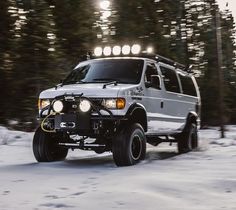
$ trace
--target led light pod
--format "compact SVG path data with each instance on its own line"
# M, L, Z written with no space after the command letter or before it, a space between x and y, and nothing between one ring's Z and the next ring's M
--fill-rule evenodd
M153 47L148 47L146 51L147 51L148 54L150 54L154 52L154 51Z
M122 54L125 55L129 55L131 50L131 47L128 45L124 45L122 48Z
M131 49L132 54L136 55L140 53L141 51L141 46L137 44L134 44Z
M114 46L112 50L113 55L117 56L121 54L121 47L119 46Z
M103 51L102 47L96 47L94 50L94 55L97 57L101 56L103 52Z
M112 50L110 46L106 46L105 48L104 46L103 53L105 56L110 56L112 52Z

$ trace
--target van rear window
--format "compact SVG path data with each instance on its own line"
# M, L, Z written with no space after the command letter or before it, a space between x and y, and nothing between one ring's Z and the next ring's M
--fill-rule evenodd
M181 81L183 92L183 94L194 96L197 96L196 88L195 88L192 78L189 76L185 76L181 74L179 74L180 79Z

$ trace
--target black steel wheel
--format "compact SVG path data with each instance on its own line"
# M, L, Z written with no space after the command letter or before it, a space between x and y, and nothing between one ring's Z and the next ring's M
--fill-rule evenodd
M133 165L137 163L141 160L145 159L146 151L146 138L144 132L144 131L141 125L136 123L127 128L123 128L119 131L117 133L114 139L113 140L112 150L113 154L113 158L117 166L128 166Z
M193 124L193 123L189 125L185 132L184 132L177 138L178 148L179 153L185 153L197 148L198 146L198 133L196 124Z
M68 153L68 149L67 148L59 147L58 144L59 141L62 136L57 134L52 133L48 133L44 132L40 127L36 130L33 141L33 152L35 157L38 162L48 162L57 161L65 159Z

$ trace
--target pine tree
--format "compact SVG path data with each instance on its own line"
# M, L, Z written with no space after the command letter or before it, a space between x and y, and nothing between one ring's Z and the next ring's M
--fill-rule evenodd
M2 123L6 123L7 119L6 121L9 111L9 106L8 101L11 97L11 93L12 83L14 79L14 77L12 69L13 64L13 60L16 55L15 54L12 50L12 48L14 45L14 30L15 26L14 25L16 21L16 17L13 15L16 13L16 9L14 1L10 0L6 0L8 1L1 1L0 6L0 29L1 27L0 34L0 90L2 90L1 94L0 111L0 124Z
M82 0L78 1L70 0L64 0L62 5L62 3L55 0L51 3L55 6L54 13L55 19L55 23L58 29L56 33L59 39L59 43L62 47L65 53L66 57L66 64L65 68L71 70L79 60L81 56L85 55L87 52L92 50L95 44L97 32L94 26L96 20L94 15L95 9L94 1L90 0Z
M227 106L228 122L235 123L236 121L236 105L235 107L236 101L236 74L235 51L236 53L235 37L236 33L235 32L235 27L234 20L232 16L232 13L228 10L226 10L222 12L222 19L221 23L222 29L223 44L222 48L223 52L223 66L224 72L225 90L225 101Z

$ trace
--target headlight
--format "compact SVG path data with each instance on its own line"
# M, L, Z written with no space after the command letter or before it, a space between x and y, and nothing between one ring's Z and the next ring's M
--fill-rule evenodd
M53 110L58 113L62 112L62 111L64 107L63 102L59 100L58 100L54 102L53 105Z
M104 99L102 103L103 106L109 109L116 109L116 100L114 99Z
M85 99L82 99L79 104L79 109L83 112L87 112L91 109L91 105L89 101Z
M50 100L48 99L39 99L38 102L38 109L40 110L48 106L49 104L50 106Z
M124 109L125 107L125 99L121 98L117 98L119 99L104 99L102 103L103 106L109 109Z

